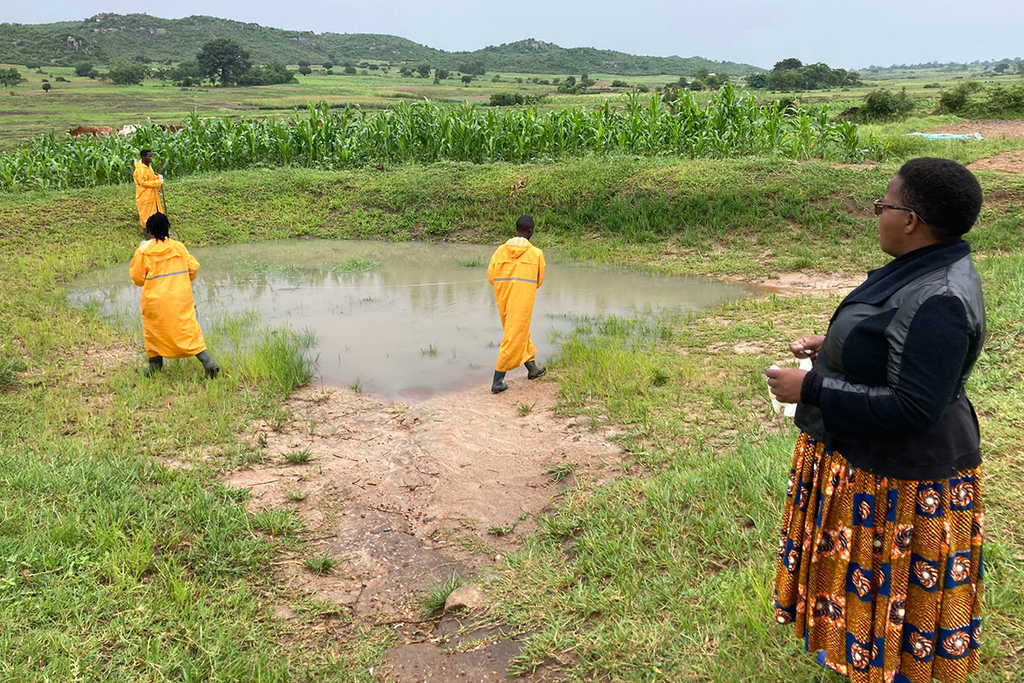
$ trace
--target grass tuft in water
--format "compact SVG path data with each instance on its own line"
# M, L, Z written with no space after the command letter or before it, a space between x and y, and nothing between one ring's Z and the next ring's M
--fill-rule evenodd
M348 273L369 272L378 269L381 264L379 261L370 260L353 257L341 263L332 266L328 268L328 272L333 273Z

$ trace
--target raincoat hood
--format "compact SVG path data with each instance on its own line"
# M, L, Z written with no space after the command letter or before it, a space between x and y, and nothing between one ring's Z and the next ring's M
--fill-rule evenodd
M176 241L169 238L162 240L151 239L142 241L139 247L139 251L157 260L161 260L173 257L179 254L179 250L175 248L174 244Z
M505 244L507 251L509 257L515 259L519 258L531 248L531 243L525 238L517 236L509 239Z

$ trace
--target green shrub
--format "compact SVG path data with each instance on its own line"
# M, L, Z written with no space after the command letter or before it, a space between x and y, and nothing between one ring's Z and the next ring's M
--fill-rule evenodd
M984 89L981 83L974 81L965 81L948 90L944 90L940 95L939 102L939 109L941 113L957 114L958 115L967 113L969 96Z
M913 110L913 102L904 88L897 95L886 89L874 90L867 95L859 113L861 118L868 120L889 120L904 117Z

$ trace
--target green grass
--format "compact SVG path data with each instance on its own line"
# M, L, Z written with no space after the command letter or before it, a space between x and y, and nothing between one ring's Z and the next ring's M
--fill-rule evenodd
M429 618L442 610L448 597L453 591L461 586L465 585L468 582L453 572L449 577L442 582L437 584L430 589L421 597L420 602L421 613L424 618Z
M19 374L27 369L25 362L21 358L1 356L0 359L0 391L12 388L19 382Z
M337 563L337 559L328 552L315 556L306 558L303 562L306 569L317 575L330 574L333 570Z
M67 305L62 288L78 274L128 260L139 238L130 187L0 196L0 357L16 366L0 397L0 679L39 680L356 680L381 663L393 631L350 623L330 611L309 608L295 625L269 616L278 599L302 602L275 578L271 563L280 552L299 553L304 535L294 512L246 512L247 493L217 484L221 472L260 458L260 448L239 447L239 436L258 418L279 429L290 419L282 399L310 376L307 333L261 331L258 320L244 316L204 331L223 377L207 383L195 361L170 363L161 375L145 382L135 370L144 360L136 331ZM589 495L569 489L560 507L539 520L542 533L510 558L490 589L496 614L531 635L519 663L524 668L571 651L569 680L809 680L820 676L791 633L771 626L770 599L774 538L795 433L782 422L773 422L761 371L800 333L823 330L836 300L766 296L720 305L710 315L585 321L566 341L556 364L561 414L586 414L595 426L615 424L629 473ZM586 258L660 273L761 278L796 265L812 273L856 275L881 264L870 207L899 163L852 168L761 157L737 160L593 159L525 166L445 163L364 171L252 171L190 177L169 188L174 233L192 245L307 236L498 243L527 205L539 223L535 241L569 259ZM1024 631L1023 493L1019 486L1024 371L1024 262L1018 229L1024 217L1024 179L982 171L987 203L972 238L989 310L989 338L969 389L981 418L988 479L986 633L981 683L1010 680L1019 672L1019 633ZM951 150L967 162L1008 143L988 141ZM760 344L760 353L731 353L739 340ZM913 153L945 153L947 146L917 143ZM327 636L326 624L343 629L343 637Z
M568 462L557 464L550 464L545 468L545 472L554 482L561 482L574 472L578 467L578 463L574 462Z
M292 464L302 464L310 462L311 458L311 449L308 447L295 451L290 451L285 454L284 457L285 462Z
M516 402L514 405L516 409L520 416L526 416L532 411L536 404L536 402L531 403L527 404L523 402Z

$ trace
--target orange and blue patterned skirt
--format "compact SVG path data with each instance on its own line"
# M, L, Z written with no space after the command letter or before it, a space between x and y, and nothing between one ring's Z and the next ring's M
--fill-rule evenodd
M978 668L981 621L983 508L980 468L960 472L952 478L934 481L914 481L883 477L853 467L840 455L802 433L796 446L784 511L775 586L775 620L781 624L793 623L807 650L818 653L819 662L856 683L961 683Z

